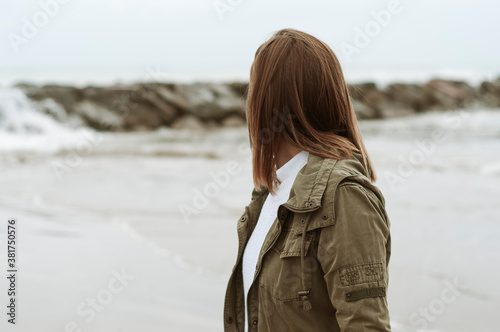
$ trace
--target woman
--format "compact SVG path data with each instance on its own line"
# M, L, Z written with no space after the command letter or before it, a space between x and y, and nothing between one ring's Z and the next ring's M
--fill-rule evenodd
M388 281L387 267L390 255L389 220L384 207L384 197L374 184L375 174L362 139L339 62L330 48L324 43L312 36L296 30L284 29L276 33L257 50L251 70L246 109L250 140L253 156L253 174L255 186L250 203L238 221L237 229L239 240L237 259L226 292L224 312L224 330L230 331L391 331L386 296Z

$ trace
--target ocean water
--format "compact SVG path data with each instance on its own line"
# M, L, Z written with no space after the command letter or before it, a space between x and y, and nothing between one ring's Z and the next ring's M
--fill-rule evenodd
M33 103L20 89L14 88L0 88L0 151L5 152L17 152L24 151L44 153L56 152L64 148L67 148L75 145L83 134L90 134L90 130L80 127L81 123L67 115L65 110L61 106L50 99L44 101L40 103ZM51 114L44 113L43 109L50 110Z
M162 129L152 132L130 133L100 133L81 126L62 116L45 114L18 90L8 88L0 92L0 249L5 247L6 218L17 217L20 223L18 324L14 329L1 320L0 326L7 331L65 331L76 325L84 331L221 331L224 290L237 253L236 221L249 201L252 187L250 157L246 128L229 128L196 132ZM500 110L462 110L451 112L431 112L406 118L364 121L360 123L366 145L378 173L377 184L384 194L391 223L392 250L388 299L394 331L497 331L497 313L500 308L500 291L496 285L500 270L500 202ZM6 282L0 282L0 303L6 303ZM5 270L5 259L0 259L0 269Z

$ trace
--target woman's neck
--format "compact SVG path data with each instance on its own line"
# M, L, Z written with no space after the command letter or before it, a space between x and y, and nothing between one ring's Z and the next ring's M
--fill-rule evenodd
M302 149L289 145L287 145L283 147L285 148L280 149L279 152L276 157L276 168L278 169L288 162L290 160L296 155L303 150L300 150Z

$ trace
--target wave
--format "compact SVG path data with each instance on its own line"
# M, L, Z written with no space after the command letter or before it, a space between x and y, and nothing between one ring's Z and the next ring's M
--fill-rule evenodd
M25 95L23 91L17 88L0 88L0 151L5 152L23 152L34 151L44 153L53 153L65 149L73 148L82 139L83 135L93 132L93 130L84 126L76 119L69 117L63 107L58 104L51 99L46 99L37 103L32 101Z
M500 109L484 110L464 110L444 111L430 111L410 116L387 119L380 119L360 120L360 127L363 134L382 138L415 139L428 138L435 134L441 133L443 135L450 137L469 140L474 139L492 139L496 140L500 139Z

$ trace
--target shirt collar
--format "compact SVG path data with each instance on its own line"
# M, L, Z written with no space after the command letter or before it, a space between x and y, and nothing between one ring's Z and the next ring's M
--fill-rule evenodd
M298 153L287 162L278 169L277 168L276 173L277 178L281 183L293 176L296 176L300 170L307 162L308 156L308 152L302 151Z

